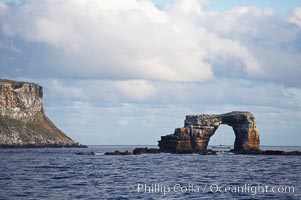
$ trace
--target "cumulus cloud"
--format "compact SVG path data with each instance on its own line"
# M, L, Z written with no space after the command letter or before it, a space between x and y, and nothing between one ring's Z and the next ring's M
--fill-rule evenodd
M241 50L241 54L246 62L249 62L249 71L259 72L251 78L271 81L287 85L293 85L299 88L300 84L301 67L299 67L301 54L300 44L301 38L301 31L300 27L293 25L292 22L298 24L299 9L297 7L291 15L286 16L280 15L270 8L260 9L254 6L246 7L235 7L229 10L222 12L210 12L198 19L200 24L208 30L212 31L220 37L225 39L229 39L233 41L239 41L242 46L247 49ZM240 60L232 56L227 55L213 60L213 65L214 73L219 77L223 76L235 78L240 77L250 78L241 73L240 69L244 67ZM228 45L230 49L235 48L235 46Z
M55 79L53 80L42 80L40 84L45 85L45 89L47 90L47 98L54 99L58 97L63 100L82 101L95 101L98 105L106 102L119 103L127 102L128 103L147 102L156 96L157 90L159 88L149 81L143 80L124 80L120 81L102 80L92 80L70 81L67 80L61 81Z
M60 97L60 99L71 99L80 100L87 99L87 95L85 93L83 88L79 88L72 86L66 86L61 83L57 80L47 80L47 89L48 94L47 94L49 98L56 98Z
M41 84L46 86L47 99L63 99L71 101L83 101L88 102L96 106L101 106L109 104L119 105L125 103L142 104L146 106L150 105L167 105L171 104L178 105L185 105L189 104L194 105L200 104L207 105L227 105L262 106L279 107L291 110L297 110L301 109L301 90L294 87L287 87L277 84L258 81L217 79L204 83L180 83L156 81L136 80L119 81L103 80L62 81L54 80L48 80Z
M124 99L130 99L138 100L138 101L147 99L155 95L156 91L156 88L151 84L144 80L131 80L129 81L119 81L115 83L113 83L113 90L117 90L117 93L119 93L119 98Z
M47 45L49 47L41 46L30 46L30 50L37 48L49 55L48 61L59 60L52 64L42 63L32 55L30 67L25 65L21 68L22 74L28 74L29 68L40 76L92 78L101 79L111 77L119 79L143 79L177 81L203 81L214 77L212 66L216 60L222 59L225 63L233 58L240 63L239 69L241 73L256 75L261 66L259 62L240 41L221 37L199 24L197 20L191 20L190 14L197 17L203 17L202 1L176 1L164 10L160 10L148 0L141 1L127 0L98 1L94 0L42 1L25 0L21 5L7 8L5 12L1 12L0 19L3 37L7 40L13 40L18 37L27 42L22 44L24 50L29 49L28 42ZM59 54L49 54L47 48L54 48ZM16 71L12 67L6 70L8 74L12 74ZM40 71L52 71L51 74L44 74Z
M299 27L301 28L301 7L297 7L299 8L295 8L292 15L289 20L291 22L295 24Z

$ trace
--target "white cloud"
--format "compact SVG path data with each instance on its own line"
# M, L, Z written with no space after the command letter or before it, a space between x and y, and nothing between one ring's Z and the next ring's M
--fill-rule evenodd
M97 80L92 81L79 81L79 87L83 87L88 94L90 99L94 99L95 101L106 102L118 103L127 102L144 102L149 101L152 97L156 95L156 89L149 81L141 80L129 80L123 81Z
M31 64L30 68L44 68L43 71L52 71L52 75L62 77L101 78L113 77L121 79L143 79L177 81L204 81L213 77L212 60L228 57L235 57L241 64L240 72L255 75L260 68L260 63L248 50L245 46L238 41L222 38L198 24L198 20L191 20L190 14L199 17L203 16L202 6L204 2L195 0L189 1L176 1L166 10L160 10L149 1L120 0L104 1L91 0L87 1L82 0L54 1L49 0L41 1L28 0L19 6L10 8L0 19L5 37L13 38L20 37L29 42L46 44L63 52L63 58L50 55L49 60L60 60L57 66L49 65ZM24 69L24 73L29 70ZM48 75L40 73L44 76Z
M215 76L235 78L260 79L264 81L272 81L287 85L300 85L301 68L299 66L301 54L300 44L301 36L301 29L295 26L292 26L291 22L298 23L299 10L297 7L291 16L278 15L272 8L260 9L254 6L248 7L237 7L221 12L208 12L203 16L198 19L200 25L216 34L218 38L228 39L231 41L235 41L240 45L238 49L234 43L222 45L235 52L240 51L240 59L237 59L237 55L229 53L223 56L216 57L212 59L214 72ZM246 72L252 74L249 76L241 72ZM247 65L241 63L242 59ZM214 44L212 48L216 49Z
M47 95L49 98L60 99L70 99L68 100L75 99L87 99L88 96L87 96L82 88L78 88L73 86L69 86L69 87L64 85L57 80L49 80L44 82L47 91Z
M127 81L120 81L113 83L113 90L114 90L118 91L115 93L119 93L119 98L126 100L126 99L135 100L145 100L149 98L154 96L156 93L156 89L153 85L148 82L144 80L131 80Z
M167 6L168 13L169 12L170 12L177 15L177 14L186 15L195 14L200 15L204 12L202 10L203 6L207 5L209 4L209 0L188 0L190 1L184 0L177 0Z
M129 122L129 120L127 119L120 119L119 122L119 124L123 126L127 126Z
M297 7L299 8L295 8L292 15L289 19L289 21L295 24L301 28L301 7Z
M156 96L157 89L150 81L142 80L128 80L122 81L100 80L93 80L71 81L66 80L62 81L49 79L51 80L42 80L40 84L44 85L47 93L47 98L52 99L62 100L77 101L92 101L100 103L107 102L117 103L128 102L145 102L149 101Z
M119 105L125 103L140 103L146 106L156 104L163 105L172 104L186 105L184 104L223 105L227 104L253 106L263 106L278 107L297 110L301 109L301 92L300 88L290 87L284 87L283 85L258 81L220 79L216 79L205 83L190 83L158 81L134 80L121 81L101 80L61 81L57 80L43 81L42 83L46 88L47 92L46 97L54 100L81 101L88 102L96 106L111 104Z
M35 27L35 33L39 33L37 34L31 34L27 35L27 39L30 41L45 42L53 45L56 47L62 47L66 52L79 50L80 46L79 44L82 42L81 36L76 32L70 24L62 24L56 23L48 19L42 18L38 19L37 19L34 25Z

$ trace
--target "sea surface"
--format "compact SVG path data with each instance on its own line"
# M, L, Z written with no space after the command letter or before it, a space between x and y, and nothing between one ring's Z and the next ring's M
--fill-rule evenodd
M223 153L215 156L193 155L179 155L166 153L122 156L105 156L104 152L118 150L132 150L135 146L91 146L87 149L0 149L0 199L301 199L301 156L234 155ZM261 149L278 149L290 151L297 150L301 151L301 147L265 147ZM88 153L92 151L97 155L77 155L76 152Z

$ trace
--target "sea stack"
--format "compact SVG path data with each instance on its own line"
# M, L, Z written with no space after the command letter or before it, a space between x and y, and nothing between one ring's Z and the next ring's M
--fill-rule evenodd
M75 142L55 126L45 115L43 103L43 90L41 86L33 83L15 81L0 79L0 147L4 148L7 147L83 147L83 146Z
M260 145L259 132L253 114L249 112L239 111L235 111L233 112L216 115L215 114L187 115L184 123L184 127L175 129L174 134L163 136L159 142L160 152L177 153L197 153L207 151L207 147L210 139L214 134L218 127L222 124L226 124L232 127L235 135L234 148L233 152L240 153L246 153L250 152L254 153L259 151L259 143Z

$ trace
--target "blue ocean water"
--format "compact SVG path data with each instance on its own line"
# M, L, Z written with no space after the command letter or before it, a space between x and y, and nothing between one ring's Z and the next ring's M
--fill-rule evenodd
M301 199L301 156L232 155L224 154L215 156L193 155L159 154L119 156L104 156L103 152L118 150L132 150L134 146L92 146L87 149L0 149L0 199ZM96 155L76 155L75 152L91 152L96 152ZM300 147L291 148L281 147L286 150L300 150Z

